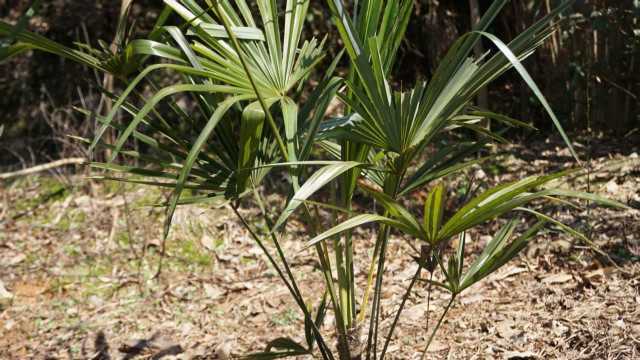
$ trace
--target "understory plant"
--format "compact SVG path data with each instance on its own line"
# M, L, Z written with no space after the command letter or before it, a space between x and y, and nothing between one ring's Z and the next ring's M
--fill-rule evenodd
M508 0L495 0L472 30L454 42L429 81L397 86L391 78L414 4L412 0L361 0L346 5L340 0L325 0L343 46L334 59L326 59L325 39L302 39L310 0L203 0L164 0L165 8L152 32L147 37L131 40L125 25L119 25L120 40L115 47L94 48L87 44L66 47L19 27L0 22L0 34L7 40L6 57L32 49L53 53L114 76L125 89L119 94L106 93L114 102L110 112L101 115L89 109L77 109L99 123L94 139L83 139L91 149L108 149L111 156L108 162L91 164L106 171L99 178L167 188L172 192L166 203L165 240L169 234L176 207L189 204L227 204L258 245L296 303L304 321L304 339L277 338L248 358L265 359L309 355L330 359L384 359L405 304L417 283L431 290L437 288L450 294L449 303L428 332L427 348L458 295L511 260L545 227L554 226L589 243L585 235L530 207L533 202L562 202L581 199L618 207L623 205L591 194L560 188L558 179L580 173L578 169L520 179L448 202L451 179L488 158L484 149L492 142L505 142L504 133L484 127L485 118L509 127L531 128L528 124L474 105L474 99L482 88L512 68L519 74L542 105L578 163L578 158L552 109L521 63L554 32L560 14L571 5L567 0L506 44L487 30ZM417 269L388 328L381 327L381 298L390 242L403 238L412 246ZM283 250L287 219L296 214L307 230L306 248L316 254L324 280L324 295L304 297L289 254ZM469 230L503 218L509 219L471 262L465 251ZM373 224L376 235L374 249L359 245L351 230L366 223ZM358 265L368 270L367 282L359 289L354 272L355 252L372 253L370 263ZM265 189L282 190L286 202L277 213L265 202ZM239 208L243 198L252 198L260 209L261 220L245 218ZM403 200L424 189L428 189L422 212L404 206ZM355 195L375 200L381 210L365 213L353 204ZM286 186L264 187L262 181L271 174L286 174ZM480 57L473 57L472 50L481 39L494 47ZM340 101L342 114L327 114L331 102ZM179 80L169 84L156 80L167 73ZM333 330L323 322L328 311L334 314ZM118 134L113 143L104 141L106 132ZM325 201L312 200L322 188ZM178 102L178 97L191 100L188 107ZM329 219L322 219L320 210L333 214ZM346 70L341 77L335 69L339 67ZM266 231L254 221L266 224Z

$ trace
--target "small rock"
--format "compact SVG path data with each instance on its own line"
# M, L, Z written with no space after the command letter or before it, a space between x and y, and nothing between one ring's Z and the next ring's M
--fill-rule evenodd
M558 273L560 274L556 274L548 276L542 279L542 283L549 284L565 283L573 279L573 276L569 274L563 273Z
M209 300L214 300L219 298L223 296L224 295L224 291L217 287L209 284L204 284L203 289L205 294Z
M8 260L6 264L7 266L11 266L16 265L20 263L26 259L26 255L22 253L18 253L18 254Z
M428 351L430 353L435 352L439 352L445 350L447 350L449 347L444 343L434 340L430 345Z
M606 191L611 194L615 194L617 193L619 189L619 185L616 183L615 179L613 179L608 182L607 183L605 186Z
M215 251L216 247L216 240L205 231L202 235L200 239L200 242L202 246L206 249L210 251Z
M232 358L231 353L233 346L234 345L230 342L226 342L217 346L215 350L215 354L218 359L223 360L227 360Z
M11 331L16 324L15 320L9 319L4 322L4 326L5 330L10 331Z
M514 323L510 321L504 321L499 323L496 327L499 336L506 340L512 340L518 336L522 333L522 331L518 329L514 329Z
M532 352L528 351L523 352L515 351L509 351L511 352L506 352L504 355L504 359L509 360L520 360L537 359L538 355Z
M411 307L405 310L404 312L406 317L412 319L420 320L425 318L426 314L427 305L426 303L422 303Z
M95 295L91 295L87 300L94 308L98 308L102 306L104 303L104 302L99 296Z
M13 298L13 294L7 290L6 289L3 282L0 279L0 303L4 302L2 301L7 301L12 299Z
M77 308L73 307L71 307L65 311L68 316L75 316L79 313L78 312Z

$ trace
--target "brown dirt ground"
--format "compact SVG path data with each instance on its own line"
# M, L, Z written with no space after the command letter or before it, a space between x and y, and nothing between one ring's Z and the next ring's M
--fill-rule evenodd
M163 209L147 206L163 200L165 193L131 186L125 198L119 185L90 183L79 177L56 176L29 177L2 185L0 216L0 359L40 358L109 359L227 358L263 349L269 340L286 335L303 342L302 319L283 286L252 240L227 208L184 207L179 209L159 280L153 278L158 265ZM434 359L640 359L640 212L586 207L576 210L559 205L543 209L573 227L590 233L593 241L618 263L617 268L585 246L558 232L550 230L531 244L524 254L466 292L456 301L427 357ZM635 147L622 154L612 152L618 145L601 141L592 144L594 170L588 187L594 191L637 207L640 203L640 161ZM506 165L486 164L467 173L484 185L572 165L571 159L556 141L506 147ZM426 284L419 284L409 300L388 355L389 359L417 359L427 339ZM410 247L396 235L391 243L383 296L383 335L416 267ZM300 251L306 237L299 222L289 222L285 250L290 256L303 293L309 298L322 293L323 286L312 251ZM374 238L370 227L356 230L357 282L364 283ZM469 234L473 242L468 251L472 257L499 223L486 225ZM444 293L433 291L429 320L432 325L447 301ZM241 212L249 218L257 218L257 209L248 201ZM586 190L585 178L568 182L569 187ZM458 176L450 189L462 188L465 177ZM275 196L268 198L271 206L282 206L282 199ZM331 338L330 315L323 328ZM72 185L56 195L62 184Z

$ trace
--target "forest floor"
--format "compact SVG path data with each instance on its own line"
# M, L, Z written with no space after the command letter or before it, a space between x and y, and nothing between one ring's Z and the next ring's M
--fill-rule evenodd
M120 184L88 181L79 176L32 176L0 184L0 359L52 358L69 359L224 359L262 350L269 341L284 335L304 343L303 320L281 282L229 208L180 207L166 249L161 275L156 279L161 243L163 208L149 206L163 201L166 192L128 185L125 197ZM640 359L640 210L616 210L587 206L576 209L562 204L544 207L543 211L588 234L607 257L553 229L537 237L521 256L459 296L425 358L437 359ZM588 184L585 177L568 181L567 188L590 190L638 208L640 204L640 161L637 148L617 144L596 140L592 145L592 169ZM470 178L485 185L576 165L558 141L549 141L505 147L504 163L490 162L470 170L466 176L457 176L450 194L462 191ZM433 325L448 300L444 293L433 290L429 314L426 310L427 284L418 283L406 306L388 356L393 359L418 359L428 337L426 318ZM390 244L382 304L382 335L386 333L403 293L417 267L407 242L395 236ZM324 289L313 252L301 251L307 236L302 223L292 220L288 223L284 251L291 257L295 273L306 298L318 298ZM362 290L373 247L372 228L356 230L356 278ZM487 224L470 233L469 257L474 256L500 224ZM240 213L259 223L257 208L247 200ZM268 197L269 206L282 208L282 197ZM323 330L330 337L332 317L327 317ZM424 198L424 191L415 194L416 202ZM584 144L578 148L586 160Z

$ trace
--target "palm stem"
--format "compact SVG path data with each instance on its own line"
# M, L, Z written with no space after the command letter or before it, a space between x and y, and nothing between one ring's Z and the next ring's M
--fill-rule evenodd
M377 356L377 328L380 305L380 300L382 281L382 274L384 270L385 256L387 242L390 231L390 227L383 225L380 229L380 234L378 238L378 247L380 248L376 274L376 279L373 300L370 317L370 325L367 343L367 359L370 359L372 353L375 360Z
M438 322L432 332L423 351L422 355L420 359L420 360L424 359L424 357L426 354L431 343L434 338L437 331L440 327L444 318L445 317L453 302L456 296L457 295L453 294L450 300L446 306Z
M291 281L291 284L285 275L258 235L255 233L246 220L239 212L236 205L232 205L231 208L235 214L267 257L269 261L276 271L283 282L302 311L306 319L308 319L312 325L315 337L322 354L323 359L333 359L333 357L321 334L317 328L308 310L293 276L281 251L279 252ZM280 248L278 244L276 248ZM279 242L273 241L277 244Z
M342 313L340 299L336 294L335 286L334 286L331 263L330 261L328 248L325 242L321 242L320 244L316 244L315 247L318 257L320 260L326 285L330 295L336 318L337 332L342 336L346 336L347 332L347 328L345 323L345 319ZM317 219L312 216L306 203L303 207L304 211L303 213L306 221L312 225L314 234L319 234ZM295 183L294 188L298 186ZM298 188L295 189L297 192Z
M367 283L363 297L362 304L358 318L358 322L363 322L365 317L369 299L371 291L373 285L374 271L377 259L378 253L378 249L376 248L372 257L368 272Z
M418 264L418 268L409 285L403 297L402 301L394 319L385 341L380 358L382 360L383 360L390 341L398 321L413 287L420 275L422 269L422 265Z
M429 283L427 289L427 297L426 316L427 316L425 326L425 332L428 331L429 327L430 311L430 304L432 285L433 275L433 271L430 272Z
M374 297L372 305L369 331L367 343L367 360L373 355L373 360L377 359L377 345L381 294L383 277L386 258L386 251L388 243L390 231L390 227L383 225L380 229L379 236L376 242L376 248L379 248L379 253L378 264L376 274L376 283L374 291ZM390 175L385 181L384 192L393 199L397 198L398 189L404 170L394 175Z
M333 244L336 266L338 284L339 290L340 310L345 323L346 328L350 327L349 308L350 306L348 302L349 296L349 284L346 275L346 271L344 253L344 246L340 235L333 236ZM331 188L331 196L335 204L343 203L339 202L337 193L334 185ZM337 212L333 210L332 218L334 225L337 224L338 218Z
M264 201L261 195L254 185L253 190L266 223L269 232L276 247L280 257L291 280L293 288L301 299L304 300L295 280L294 276L291 271L285 256L278 242L274 232L271 231L273 225L271 220L266 213L266 208L264 205ZM320 250L316 248L319 259L320 258L323 269L328 268L329 270L328 275L325 271L325 277L327 276L331 280L330 263L322 261L322 259L326 259L325 251ZM332 286L332 282L329 282L328 286L330 295L332 297L332 301L335 305L335 291ZM314 327L316 327L311 318L310 320ZM339 317L336 317L338 323L340 324ZM329 351L323 341L324 347Z
M346 328L342 314L340 310L340 303L335 291L331 270L331 266L330 261L327 255L328 254L328 250L325 242L321 242L320 244L316 244L315 247L319 257L325 279L334 308L334 312L336 317L337 330L340 335L346 335Z

